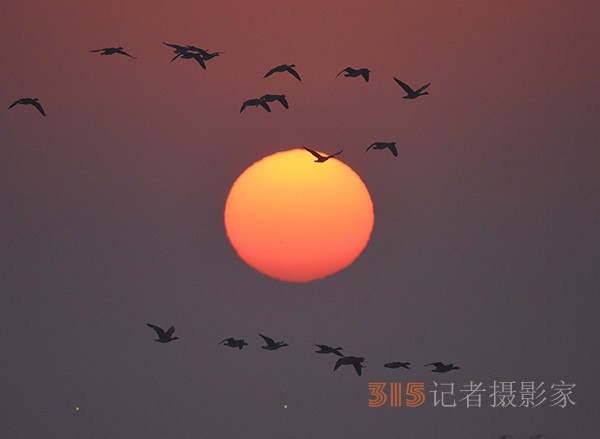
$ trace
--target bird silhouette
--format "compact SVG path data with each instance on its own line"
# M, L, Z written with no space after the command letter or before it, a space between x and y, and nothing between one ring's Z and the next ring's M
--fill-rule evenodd
M111 48L105 48L93 50L90 51L93 52L102 52L101 55L108 55L119 54L127 56L131 58L136 59L137 58L127 53L123 50L123 47L113 47Z
M394 369L403 367L402 368L410 369L410 367L408 367L412 364L409 362L391 362L385 364L384 367Z
M346 356L341 358L337 360L334 367L334 371L338 369L341 365L351 365L355 368L356 372L359 376L362 375L362 370L365 366L362 365L362 362L366 359L363 357Z
M324 156L320 154L320 153L305 146L302 147L309 152L316 158L315 162L320 163L327 161L327 160L336 156L343 152L343 150L341 150L331 155Z
M283 341L276 342L272 339L259 333L260 336L264 339L267 344L266 346L262 346L262 349L271 350L276 350L280 348L285 346L289 346L288 344Z
M447 364L445 364L441 362L434 362L436 363L431 363L424 366L428 366L432 365L436 367L432 371L432 372L443 373L448 372L455 369L459 369L459 367L455 366L451 363Z
M513 439L513 437L508 435L503 435L498 438L496 439Z
M368 68L355 69L351 67L347 67L336 75L336 79L340 74L344 73L345 78L346 77L355 77L362 76L367 83L369 80L369 74L370 70L366 69Z
M32 105L44 116L46 116L46 114L40 103L38 98L21 98L11 104L8 108L9 109L13 108L14 107L18 104L25 105Z
M282 95L266 94L268 95L263 95L260 99L266 102L267 103L269 103L277 101L281 103L285 109L289 109L289 105L286 99L286 95Z
M287 65L288 64L284 64L273 68L267 72L263 78L267 78L268 77L274 73L283 72L288 72L292 75L299 81L301 81L301 77L300 76L294 68L297 65L293 64Z
M240 110L240 114L246 107L251 106L258 107L259 105L264 108L267 112L271 113L271 110L267 102L262 98L257 98L253 99L250 99L245 101L242 106Z
M163 343L167 343L172 341L178 339L178 337L171 337L175 330L175 326L171 326L166 332L161 328L155 325L147 323L147 327L148 326L155 330L159 338L154 340L157 342Z
M427 92L423 92L426 88L430 86L431 82L427 84L416 90L414 90L409 86L395 77L393 79L402 87L407 94L407 95L402 97L405 99L414 99L420 96L430 94Z
M226 346L234 348L238 348L241 350L244 346L249 345L242 339L237 340L233 338L229 338L222 340L219 344L225 343L225 347Z
M320 350L314 352L324 354L332 353L340 357L343 357L343 355L340 351L343 349L340 347L333 348L326 345L316 344L314 345L320 348Z
M372 148L376 150L390 149L390 150L395 157L399 156L398 155L397 147L395 142L376 142L372 144L364 151L366 152L370 149Z
M185 52L175 56L171 61L172 61L178 57L180 57L183 59L193 59L197 61L200 65L202 69L206 70L206 66L205 61L202 55L198 53L190 52Z
M544 438L553 439L552 437L544 434L537 434L535 435L530 437L529 439L540 439Z

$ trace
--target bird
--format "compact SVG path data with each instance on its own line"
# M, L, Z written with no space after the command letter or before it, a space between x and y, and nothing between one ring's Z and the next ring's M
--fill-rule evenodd
M207 61L217 56L219 56L226 52L215 52L201 51L200 54L202 56L203 60Z
M355 77L362 76L367 83L369 80L369 74L370 70L366 68L356 69L355 69L351 67L347 67L336 75L336 78L341 74L345 72L344 76L347 77Z
M260 336L264 339L267 344L266 346L262 346L262 349L271 350L276 350L280 348L285 346L289 346L288 344L283 341L276 342L272 339L259 333Z
M105 48L93 50L90 51L93 52L102 52L101 55L108 55L119 54L127 56L136 59L136 57L134 57L123 50L123 47L115 47L117 48L111 47L113 48Z
M544 438L553 439L552 437L544 434L537 434L532 436L528 439L540 439Z
M178 57L180 57L183 59L194 59L200 64L201 68L205 70L206 68L205 60L201 54L189 52L185 52L175 56L171 61L171 62Z
M261 98L256 98L254 99L250 99L245 101L242 106L240 110L240 114L246 107L251 106L253 106L258 107L259 105L263 107L266 111L270 113L272 111L271 110L269 106L265 100Z
M410 367L408 367L412 364L409 362L391 362L385 364L384 367L394 369L403 367L402 368L410 369Z
M225 339L219 343L218 344L224 343L225 345L226 346L234 348L238 348L241 350L244 346L249 345L242 339L237 340L233 338L228 338L226 339Z
M307 146L302 147L313 155L317 159L313 162L320 163L327 161L327 160L336 156L343 152L343 150L341 150L331 155L324 156L319 153L316 151L306 147Z
M320 350L314 352L324 354L332 353L340 357L343 357L343 355L340 351L343 349L340 347L333 348L326 345L316 344L314 345L320 348Z
M27 105L33 105L43 116L47 116L43 108L39 102L39 98L21 98L11 104L8 108L9 110L18 104Z
M166 332L161 328L152 324L147 323L147 327L148 326L155 330L159 338L154 340L157 342L163 343L167 343L172 341L178 339L178 337L171 337L175 330L175 326L171 326Z
M431 82L427 84L416 90L414 90L409 86L395 77L393 79L402 87L407 94L407 95L402 97L405 99L414 99L420 96L430 94L427 92L423 92L426 88L430 86Z
M341 358L337 360L334 367L334 371L338 369L341 365L352 365L356 371L359 376L362 374L362 370L365 366L362 365L362 362L366 359L363 357L346 356Z
M496 439L513 439L513 437L509 435L503 435L498 438Z
M376 150L382 150L388 148L396 158L398 155L397 147L395 142L376 142L372 144L364 151L366 152L371 148L375 149Z
M451 371L449 370L459 369L459 367L455 366L451 363L447 364L445 364L441 362L434 362L436 363L431 363L424 366L428 366L432 365L436 367L432 371L432 372L443 373Z
M260 99L266 102L267 103L278 101L282 104L285 109L289 109L289 105L286 99L286 95L282 95L266 94L268 95L263 95Z
M287 65L288 64L284 64L273 68L267 72L263 78L267 78L268 77L274 73L283 72L288 72L292 75L299 81L301 81L301 77L300 76L294 68L297 65L293 64Z

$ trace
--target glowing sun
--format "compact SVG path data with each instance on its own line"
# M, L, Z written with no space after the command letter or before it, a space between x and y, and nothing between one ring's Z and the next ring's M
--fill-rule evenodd
M322 163L315 163L313 155L302 149L293 149L268 156L258 161L246 169L233 184L226 202L224 218L227 235L238 255L248 264L263 274L280 280L294 282L305 282L326 277L347 267L360 255L369 240L374 222L373 205L367 188L358 175L348 166L334 158Z

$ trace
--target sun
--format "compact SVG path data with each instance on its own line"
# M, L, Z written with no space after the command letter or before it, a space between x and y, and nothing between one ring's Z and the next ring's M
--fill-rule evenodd
M322 163L315 163L313 156L303 149L294 149L267 156L248 167L233 184L226 202L224 216L226 233L232 245L241 259L258 271L273 278L290 282L305 282L326 277L347 267L354 262L367 245L374 223L373 203L365 184L351 168L337 159L332 158Z

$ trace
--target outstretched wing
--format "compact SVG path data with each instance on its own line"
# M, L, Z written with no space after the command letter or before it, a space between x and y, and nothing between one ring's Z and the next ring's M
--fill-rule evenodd
M98 49L92 50L89 52L100 52L105 51L108 49L106 48L101 48L103 49Z
M147 326L148 326L155 330L160 338L164 337L165 333L162 328L159 327L148 323Z
M365 70L362 71L361 74L367 83L368 81L369 83L369 71L365 69Z
M303 146L304 149L311 153L314 157L318 159L322 159L324 157L317 152L311 149L306 147L307 146ZM321 345L317 345L317 346L322 347Z
M176 327L172 326L166 331L166 335L169 337L171 337L175 330L175 328Z
M196 55L192 57L199 63L202 68L202 69L206 69L206 66L204 61L201 56L202 55Z
M39 102L34 100L32 100L31 103L33 106L37 108L40 113L44 116L46 116L45 112L43 108Z
M225 342L229 342L236 341L232 338L227 338L218 343L219 344L221 344Z
M123 50L121 49L120 49L115 52L129 57L134 59L136 58L132 56Z
M259 103L266 111L270 113L271 111L271 110L267 102L262 99L261 99Z
M15 106L20 103L20 100L18 100L14 102L7 108L9 109L13 108Z
M362 370L363 366L358 362L354 362L352 363L354 367L354 368L359 376L363 375L362 374Z
M259 333L260 336L264 339L268 346L271 346L276 344L273 339L272 339L269 337L263 335Z
M350 67L346 68L338 73L336 76L336 78L341 74L348 71L350 68L348 68Z
M284 107L284 108L289 109L289 106L287 101L285 97L286 96L281 95L277 95L276 98Z
M388 147L396 158L398 156L398 152L396 147L393 143L389 143L391 144L388 144Z
M278 72L278 67L274 67L276 68L273 68L267 72L263 78L266 78L274 73Z
M342 153L344 151L342 150L339 151L331 155L329 155L329 158L332 158Z
M431 81L430 83L428 83L417 90L416 93L419 93L424 90L431 85Z
M436 368L440 368L445 366L444 363L438 362L434 362L436 363L431 363L424 366L435 366Z
M286 69L289 73L293 75L297 80L301 81L301 77L300 76L297 72L293 67L288 66Z
M342 364L342 359L338 359L340 360L337 360L335 365L334 367L334 371L338 369L343 363Z
M365 151L366 152L373 147L377 146L377 143L374 143L372 144L368 147L367 148Z
M401 81L395 77L393 79L404 89L407 94L411 94L415 93L413 89L409 86Z

